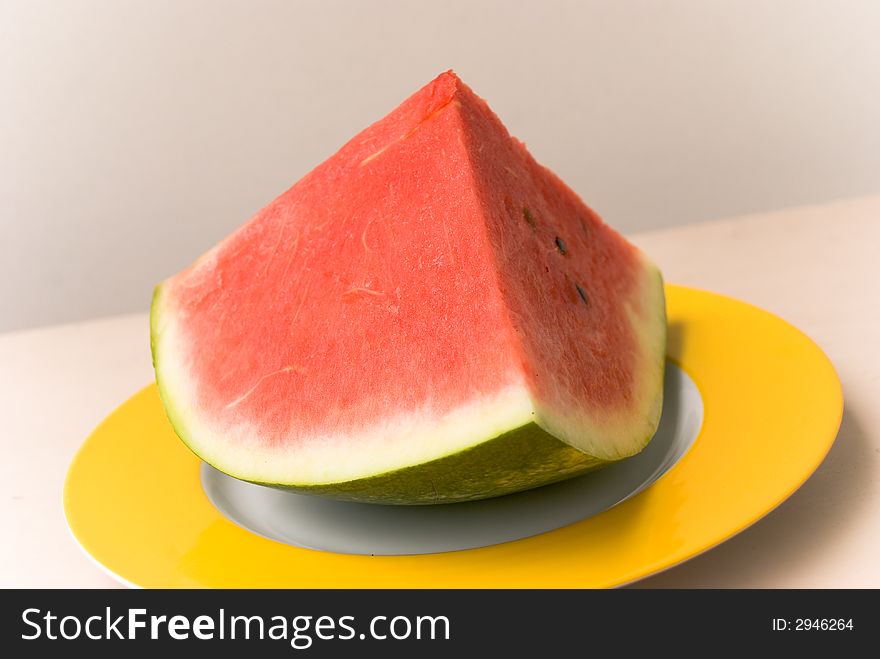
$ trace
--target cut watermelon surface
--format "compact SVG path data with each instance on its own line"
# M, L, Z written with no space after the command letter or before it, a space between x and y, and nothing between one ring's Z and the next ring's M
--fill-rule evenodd
M645 256L604 223L554 174L536 162L480 98L450 71L439 76L380 121L363 131L191 266L157 286L152 307L151 336L158 385L169 418L179 436L200 457L223 472L245 480L344 499L395 504L445 503L497 496L563 479L639 452L655 433L661 409L666 327L663 288L659 271Z

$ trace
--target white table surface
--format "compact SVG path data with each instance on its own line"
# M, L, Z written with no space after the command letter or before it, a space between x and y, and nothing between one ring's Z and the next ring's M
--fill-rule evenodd
M691 285L735 296L774 312L803 329L829 354L843 382L846 409L840 434L828 457L811 479L783 505L741 535L695 559L638 584L653 587L880 587L880 344L880 196L667 229L632 237L660 264L668 282ZM82 555L68 534L60 505L66 468L82 440L112 409L152 379L149 348L148 315L143 313L0 335L0 440L5 458L0 464L0 522L6 540L0 544L0 587L104 587L117 585Z

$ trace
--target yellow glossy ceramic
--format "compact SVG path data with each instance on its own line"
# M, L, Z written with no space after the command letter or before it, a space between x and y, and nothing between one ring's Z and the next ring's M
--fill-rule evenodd
M693 378L704 400L704 425L692 449L667 473L646 491L599 515L535 537L475 550L412 556L366 556L328 553L288 546L251 533L223 517L207 499L200 484L199 461L176 436L166 418L154 385L147 386L112 413L89 437L70 466L63 500L69 525L79 544L110 573L133 585L149 587L606 587L627 583L676 564L709 549L760 519L795 491L820 464L836 437L843 406L841 387L831 363L810 339L787 323L755 307L719 295L668 285L669 355Z

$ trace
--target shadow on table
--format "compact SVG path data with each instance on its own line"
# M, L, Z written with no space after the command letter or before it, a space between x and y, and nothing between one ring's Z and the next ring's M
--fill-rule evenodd
M816 554L822 554L849 525L858 523L861 519L858 509L867 501L859 496L871 480L871 447L868 437L853 411L846 408L837 438L827 457L810 479L790 498L762 520L729 541L703 555L667 571L633 584L634 588L720 587L750 587L760 583L776 584L780 573L794 573L810 564L816 565ZM814 584L804 583L807 588Z

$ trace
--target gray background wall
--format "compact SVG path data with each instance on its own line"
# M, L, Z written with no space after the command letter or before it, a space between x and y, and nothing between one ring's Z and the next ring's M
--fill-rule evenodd
M187 264L365 126L441 71L452 67L491 104L512 131L613 224L627 232L709 218L880 191L880 3L872 1L627 1L621 2L377 1L51 1L1 0L0 13L0 331L147 308L153 284Z

